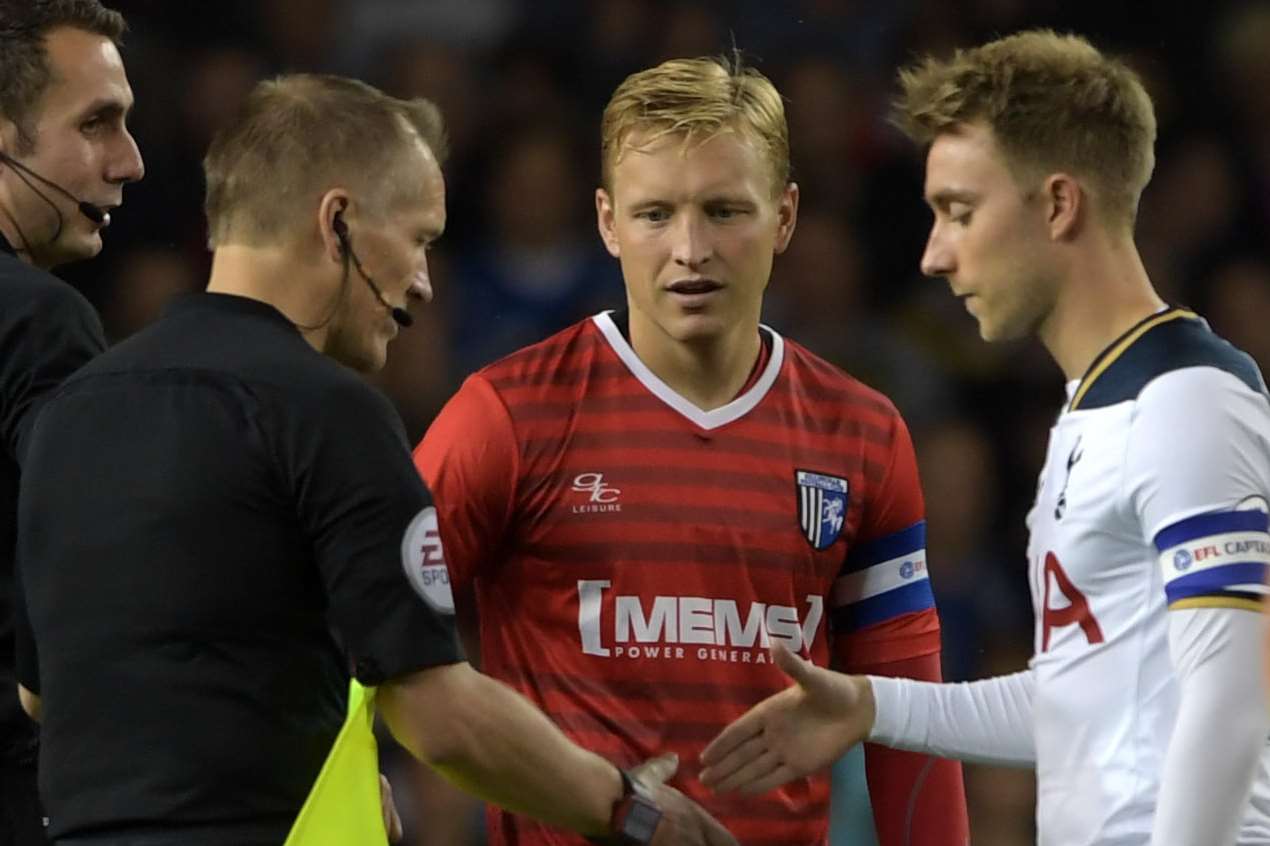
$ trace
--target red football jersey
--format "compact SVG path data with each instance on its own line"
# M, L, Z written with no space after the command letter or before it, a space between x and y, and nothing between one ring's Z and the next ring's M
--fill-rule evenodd
M925 564L923 505L909 433L890 401L799 346L764 328L767 362L735 401L707 413L689 404L644 366L607 312L492 364L469 378L436 419L414 456L437 502L440 536L454 596L474 598L482 670L524 693L580 744L626 767L671 750L681 758L674 785L702 804L745 844L823 844L828 831L829 777L806 778L758 798L716 797L697 780L699 754L709 740L752 705L790 684L769 659L768 645L777 638L818 664L857 669L938 652L939 634ZM582 838L491 808L490 837L493 844L583 844ZM435 542L419 564L435 579L438 560Z

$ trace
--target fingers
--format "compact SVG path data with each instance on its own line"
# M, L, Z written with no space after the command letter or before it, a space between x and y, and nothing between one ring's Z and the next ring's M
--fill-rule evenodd
M400 817L396 810L393 799L391 785L384 775L380 773L381 806L385 829L390 843L396 843L401 840L404 832Z
M700 761L709 769L726 758L739 747L762 734L764 725L761 703L722 730L707 746L700 755Z
M711 778L708 783L703 772L701 781L717 793L728 793L742 791L750 785L768 776L781 766L782 760L775 752L756 743L737 751L745 753L745 758L737 757L733 764L726 772L721 768L716 772L711 772Z
M760 732L732 748L729 752L721 757L712 758L711 763L699 773L699 779L703 785L716 791L724 790L724 783L731 784L738 773L753 766L755 762L768 755L772 754L766 737Z
M648 760L629 770L631 777L647 785L663 784L673 777L677 771L679 763L678 755L674 753L669 753Z
M751 782L738 787L736 793L747 796L754 796L764 794L801 776L786 764L780 764L766 775Z

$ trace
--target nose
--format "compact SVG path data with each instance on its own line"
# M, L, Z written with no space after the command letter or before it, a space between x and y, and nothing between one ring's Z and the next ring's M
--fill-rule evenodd
M138 147L132 135L125 129L122 133L119 144L110 163L107 180L115 184L125 184L138 181L144 177L145 171L144 163Z
M955 268L952 251L941 236L940 226L937 221L932 227L920 261L920 269L923 275L930 277L945 277L951 274Z
M688 211L679 216L673 237L672 256L675 263L690 270L696 271L709 262L713 255L713 246L708 225L699 213Z
M412 279L407 292L407 296L420 299L425 303L430 303L433 298L433 291L428 270L425 264Z

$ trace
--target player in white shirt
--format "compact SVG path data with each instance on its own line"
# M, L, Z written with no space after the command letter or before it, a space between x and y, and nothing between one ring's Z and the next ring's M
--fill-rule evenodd
M928 149L925 194L935 218L922 261L923 273L946 279L991 341L1036 334L1068 379L1068 399L1056 422L1029 521L1029 575L1036 618L1034 655L1026 671L963 685L838 675L780 650L777 659L797 684L762 702L722 733L703 754L703 781L722 791L757 793L828 765L859 739L977 762L1036 767L1038 842L1044 846L1215 846L1270 843L1267 737L1270 721L1262 679L1262 600L1270 557L1270 401L1257 366L1188 311L1167 307L1154 292L1132 239L1137 202L1154 166L1155 119L1149 98L1134 72L1077 37L1032 30L939 60L929 59L902 73L896 122ZM886 579L870 572L861 589Z

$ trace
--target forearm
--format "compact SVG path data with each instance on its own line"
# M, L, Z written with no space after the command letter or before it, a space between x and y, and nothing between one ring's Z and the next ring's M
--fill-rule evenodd
M607 834L613 805L622 793L619 773L611 763L571 742L548 718L514 690L461 664L426 671L380 688L379 709L393 734L411 752L461 788L493 804L584 835Z
M921 843L930 846L964 846L969 841L969 828L961 766L959 762L926 754L897 750L870 743L865 746L867 776L875 826L881 846ZM925 656L868 667L868 672L874 675L937 682L941 679L939 653L933 653Z
M1216 608L1170 611L1170 637L1181 688L1179 711L1163 768L1151 846L1175 846L1198 843L1234 843L1247 805L1252 782L1270 725L1262 681L1251 669L1261 660L1261 615L1237 609Z
M938 683L868 676L876 706L876 720L867 740L893 748L919 752L966 761L1006 766L1030 767L1036 765L1032 715L1034 681L1030 670L1018 673L969 683Z

